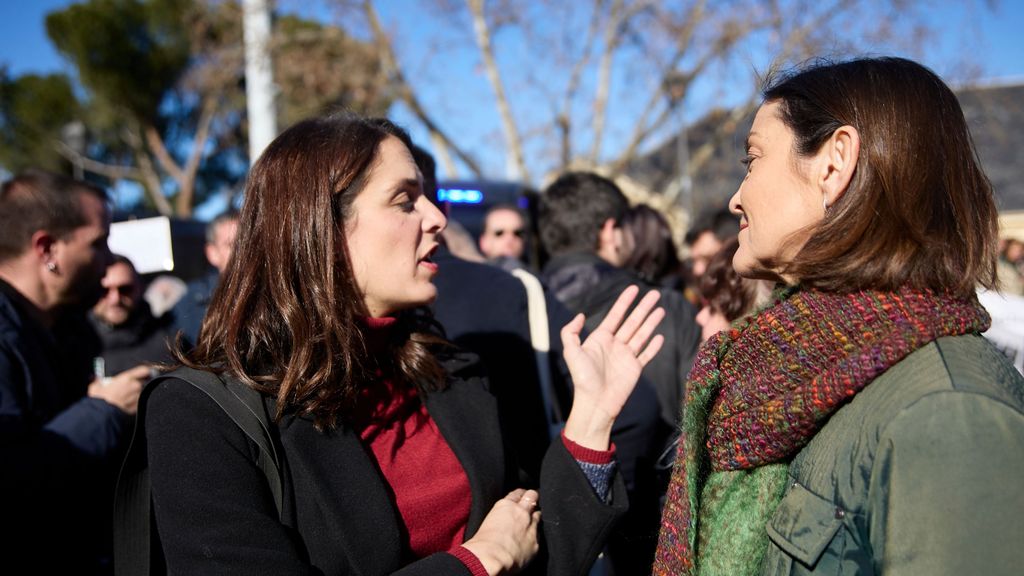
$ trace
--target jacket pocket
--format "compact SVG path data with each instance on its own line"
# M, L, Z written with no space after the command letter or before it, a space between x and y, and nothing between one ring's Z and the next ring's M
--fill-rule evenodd
M798 483L793 483L777 509L767 527L768 536L784 553L812 570L842 527L845 511L830 501L814 494Z

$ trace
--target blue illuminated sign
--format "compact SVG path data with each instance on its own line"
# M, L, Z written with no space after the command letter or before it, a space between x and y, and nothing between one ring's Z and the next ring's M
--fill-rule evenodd
M448 189L440 188L437 192L437 197L439 202L445 202L467 204L480 204L483 200L483 194L480 190L470 189Z

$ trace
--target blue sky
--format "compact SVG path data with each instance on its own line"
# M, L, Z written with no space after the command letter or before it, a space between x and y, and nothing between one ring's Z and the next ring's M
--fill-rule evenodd
M1013 0L992 0L993 10L978 9L986 0L975 1L973 10L963 8L968 2L953 0L932 0L914 4L923 7L938 35L918 54L901 54L920 60L953 84L978 79L1001 82L1024 82L1024 2ZM480 73L474 54L449 52L450 59L440 71L436 65L430 66L419 53L407 50L399 55L408 76L421 79L433 92L424 96L429 106L436 106L450 123L448 130L459 134L468 143L467 147L484 155L482 159L488 172L500 177L504 168L502 156L490 143L500 140L490 88ZM73 3L66 0L0 0L0 65L6 65L13 76L28 73L72 72L72 68L55 53L46 36L43 21L45 14ZM414 37L414 49L429 29L437 30L438 22L423 7L435 5L425 0L393 0L379 3L384 24L396 34ZM326 11L320 1L278 0L286 11L301 9L306 12ZM459 85L456 91L445 86L445 78L452 74L478 77L475 82ZM399 108L393 113L399 122L409 123L412 119ZM883 46L865 46L865 51L871 53L892 53ZM415 126L410 126L414 138L423 141ZM965 73L965 62L969 63L974 73Z

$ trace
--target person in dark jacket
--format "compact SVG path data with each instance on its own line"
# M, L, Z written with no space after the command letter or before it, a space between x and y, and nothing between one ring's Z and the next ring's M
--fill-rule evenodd
M592 173L572 172L560 176L541 195L539 210L540 237L551 258L543 269L542 278L551 291L572 311L586 314L589 319L587 327L595 326L612 307L623 288L633 284L648 286L632 272L621 267L629 253L621 222L629 207L627 199L612 181ZM654 464L678 425L678 410L683 397L683 385L700 341L700 330L695 321L695 312L680 294L660 287L660 304L666 311L666 316L658 331L665 343L660 355L644 368L643 377L657 393L646 420L638 419L635 424L648 430L649 444L632 456L636 463L631 493L630 515L619 534L611 541L609 553L617 574L639 574L650 568L656 542L662 488L655 473Z
M103 349L99 357L102 361L104 376L111 376L143 364L163 364L173 361L170 345L175 338L169 317L155 318L151 312L149 305L142 297L141 280L132 262L124 256L114 254L113 262L107 269L101 283L105 293L90 310L89 319L100 338ZM102 376L97 369L97 376Z
M109 571L110 496L113 489L113 473L127 414L133 411L147 371L128 371L104 385L94 379L91 363L100 346L85 318L85 311L98 294L103 273L110 256L106 243L110 219L104 191L92 185L40 171L26 171L0 186L0 460L3 464L0 491L4 498L4 546L41 573L96 574Z
M220 373L262 393L274 419L272 430L283 466L283 508L278 512L265 476L256 464L255 446L210 397L174 376L158 380L143 408L154 518L170 573L365 574L497 575L527 569L550 574L584 574L627 503L609 439L612 426L642 369L660 349L662 338L653 334L664 312L656 307L657 293L649 293L627 314L639 288L628 288L605 321L581 343L582 314L562 329L561 338L576 390L564 430L545 455L537 491L521 489L504 447L509 441L476 359L459 352L431 331L428 304L436 297L434 253L447 220L424 194L408 136L388 120L336 115L300 121L272 141L250 170L236 248L212 300L197 346L182 359L192 368ZM548 553L530 564L543 545Z
M204 275L187 284L185 293L173 308L172 313L176 331L180 330L188 343L195 343L212 296L220 281L221 276L231 256L237 235L238 221L238 213L234 210L227 210L210 221L206 228L206 241L204 252L207 260L212 268Z
M431 307L434 317L442 325L446 339L479 356L487 372L489 385L508 433L510 448L517 464L529 478L538 479L543 458L551 441L557 437L571 404L571 379L562 357L562 349L558 330L572 319L572 314L543 289L539 301L547 327L546 335L547 349L538 354L533 339L528 295L522 279L489 263L472 262L457 256L447 247L451 239L451 227L445 227L441 245L433 258L439 269L434 281L439 293ZM424 194L437 205L436 162L429 152L414 145L413 156L423 178ZM622 443L613 427L612 440L621 448ZM627 472L620 457L620 468L625 476ZM624 419L622 414L616 425Z

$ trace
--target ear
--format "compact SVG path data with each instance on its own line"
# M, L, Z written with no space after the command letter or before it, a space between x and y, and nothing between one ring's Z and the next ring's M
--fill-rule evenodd
M817 160L819 160L818 183L827 206L833 206L846 191L853 177L859 156L860 142L859 132L853 126L845 125L837 129L819 151Z
M30 245L31 250L40 262L50 262L55 258L54 249L57 239L52 234L45 230L38 230L31 236Z
M613 250L616 243L616 236L615 232L616 224L614 219L609 218L602 224L598 238L598 251Z

